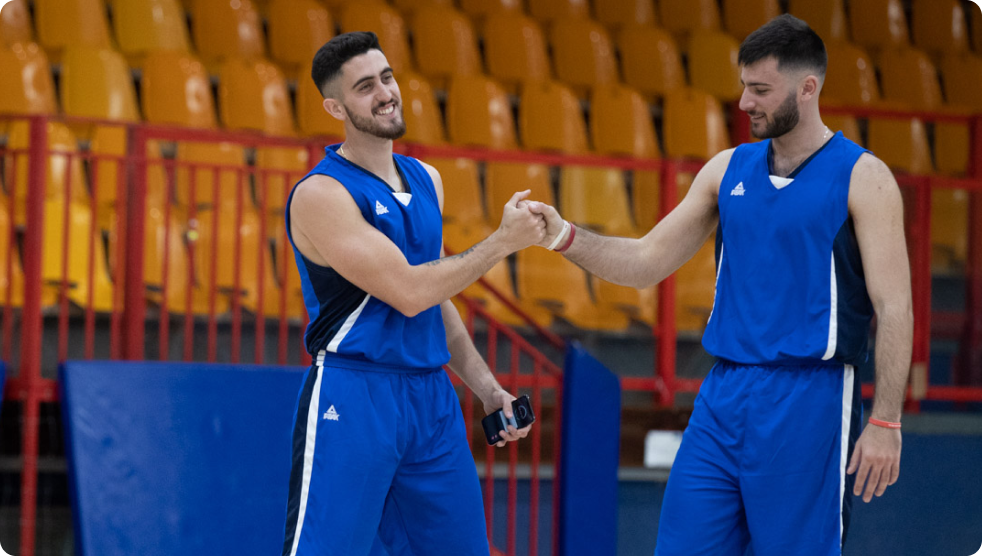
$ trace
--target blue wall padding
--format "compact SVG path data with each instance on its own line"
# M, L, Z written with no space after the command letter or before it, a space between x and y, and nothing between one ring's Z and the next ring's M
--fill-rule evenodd
M292 419L304 372L298 368L130 362L67 362L61 368L61 388L77 553L81 556L150 556L242 554L279 554L282 546L291 456Z
M620 383L617 377L574 342L567 351L564 370L562 424L562 443L560 477L561 498L560 513L560 556L596 556L616 553L617 532L618 478L621 403Z

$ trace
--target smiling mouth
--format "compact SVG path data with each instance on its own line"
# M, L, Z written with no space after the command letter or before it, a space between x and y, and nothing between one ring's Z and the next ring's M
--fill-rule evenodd
M381 115L385 116L393 113L396 107L396 103L393 102L375 111L375 115Z

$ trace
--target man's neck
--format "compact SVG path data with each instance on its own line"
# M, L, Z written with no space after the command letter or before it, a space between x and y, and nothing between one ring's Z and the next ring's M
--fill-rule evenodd
M392 140L360 134L349 134L344 141L339 153L351 162L373 173L386 181L396 173L392 155L393 151L393 144Z
M816 151L830 138L831 134L818 116L806 122L802 122L791 131L784 135L773 139L771 143L775 158L781 160L798 160L806 158Z

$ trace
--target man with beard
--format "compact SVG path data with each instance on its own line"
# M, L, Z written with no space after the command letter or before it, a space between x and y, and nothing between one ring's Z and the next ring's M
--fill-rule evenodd
M548 217L548 233L542 244L557 243L570 260L610 282L641 288L657 283L683 265L716 229L717 272L714 304L703 338L704 348L719 359L702 386L666 487L655 554L659 556L741 555L769 556L840 555L849 520L850 491L868 502L898 479L901 447L900 420L911 353L912 323L910 281L900 191L889 169L869 152L823 125L818 102L828 62L823 42L803 21L784 14L753 32L738 52L744 90L739 107L750 115L753 136L763 140L719 153L698 173L685 199L642 239L606 237L567 225L552 207L532 202L529 208ZM860 388L854 366L867 360L869 325L875 311L878 321L875 359L876 389L869 426L860 434Z
M489 555L480 488L456 393L442 368L446 363L481 399L488 414L502 407L509 418L514 397L500 386L476 350L450 299L511 253L539 242L546 232L544 218L516 205L530 192L516 193L505 206L501 226L485 240L460 255L442 257L443 184L437 171L420 161L393 153L392 141L405 133L399 87L373 32L340 34L322 47L314 57L312 77L324 96L324 110L345 123L345 142L327 147L324 159L295 187L287 203L286 219L310 319L305 335L305 347L316 360L304 379L296 412L284 555ZM526 436L529 431L509 426L499 446Z

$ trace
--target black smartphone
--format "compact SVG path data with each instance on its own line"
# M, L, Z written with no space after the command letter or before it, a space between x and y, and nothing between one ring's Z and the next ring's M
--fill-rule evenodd
M508 424L518 429L524 428L535 422L535 415L529 399L527 395L523 395L512 402L513 418L509 419L505 417L502 408L488 415L482 419L482 425L489 445L493 445L502 440L500 432L507 429Z

